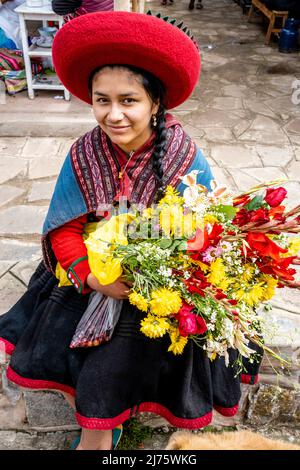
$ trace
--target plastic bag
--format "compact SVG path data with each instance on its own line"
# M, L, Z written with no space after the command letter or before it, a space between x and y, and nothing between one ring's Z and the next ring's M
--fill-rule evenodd
M77 326L77 328L70 344L70 348L98 346L100 344L109 340L119 319L122 307L123 301L112 298L104 295L99 292L95 292L90 295L89 304Z

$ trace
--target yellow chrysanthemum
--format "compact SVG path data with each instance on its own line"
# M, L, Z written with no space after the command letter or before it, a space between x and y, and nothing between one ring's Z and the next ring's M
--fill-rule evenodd
M204 217L204 222L206 223L215 224L213 223L218 223L218 221L217 217L211 214L206 214Z
M67 272L63 269L59 262L58 262L56 266L55 275L56 277L59 281L58 287L73 285L67 276Z
M209 266L205 264L200 261L196 260L192 260L192 259L191 257L190 262L193 264L199 266L204 273L207 273L209 270Z
M218 258L210 264L210 272L208 276L207 277L208 280L212 285L217 286L224 280L225 276L225 267L222 260Z
M176 328L172 328L172 329L169 333L170 338L171 340L171 344L168 349L168 351L173 353L175 355L183 354L182 353L188 341L188 337L184 337L180 335L179 330Z
M159 206L166 205L179 205L179 206L183 205L184 201L183 197L180 196L178 191L173 187L168 185L165 192L165 196L159 201Z
M140 310L144 312L147 312L148 308L148 303L146 299L140 294L134 291L129 295L129 302Z
M166 316L177 313L180 309L182 305L182 301L179 293L165 288L161 288L151 292L151 296L152 300L150 302L151 311L155 314L159 316Z
M237 284L237 289L234 291L233 296L236 300L245 302L248 306L253 306L257 304L263 299L264 295L264 289L261 284L257 284L252 286L246 287L241 287Z
M227 277L224 277L221 282L218 283L218 288L219 288L224 291L226 291L230 285L232 281Z
M294 256L298 255L298 254L300 250L300 238L295 238L291 239L288 249L288 253L284 255L285 257L288 256Z
M146 336L151 338L155 338L162 337L168 330L170 326L169 322L164 318L159 318L153 315L149 315L141 321L141 327L140 329L142 333Z
M251 280L254 274L255 270L255 268L251 265L247 263L247 264L244 265L244 270L241 276L241 278L242 280L247 282L247 281Z
M265 281L264 290L264 295L262 299L262 301L267 301L271 299L275 294L275 289L278 283L278 281L269 275L263 274L260 278L264 283Z

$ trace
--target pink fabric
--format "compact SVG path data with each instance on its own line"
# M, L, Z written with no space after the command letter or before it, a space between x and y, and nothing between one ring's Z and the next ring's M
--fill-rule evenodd
M83 0L81 7L77 10L84 9L85 13L89 13L99 11L113 11L114 4L113 0Z

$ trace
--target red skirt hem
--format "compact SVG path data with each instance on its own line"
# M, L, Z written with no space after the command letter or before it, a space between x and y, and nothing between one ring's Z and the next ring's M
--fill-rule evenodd
M74 388L54 381L41 380L37 379L31 379L23 377L18 374L9 366L7 370L7 378L11 381L22 387L32 389L48 389L66 392L74 396L77 394Z
M257 383L259 380L259 375L241 374L241 383L249 384L253 385Z
M76 418L79 425L84 428L104 430L105 429L112 429L121 424L127 420L138 412L150 412L158 415L166 419L171 425L179 428L194 429L198 429L207 426L212 421L212 412L210 412L201 417L193 419L179 418L175 416L166 408L158 403L150 402L146 402L139 405L127 410L126 410L114 418L88 418L76 412Z
M223 407L215 405L214 404L214 408L217 412L226 417L230 417L235 415L238 411L239 404L236 404L234 407L228 408Z
M14 345L7 340L5 339L0 337L0 350L6 351L5 352L6 354L11 355L15 348L15 345Z

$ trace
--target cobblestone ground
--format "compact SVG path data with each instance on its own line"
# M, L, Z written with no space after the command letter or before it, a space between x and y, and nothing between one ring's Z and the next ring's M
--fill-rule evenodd
M228 0L203 1L204 9L189 11L187 1L175 0L174 6L160 7L157 0L145 5L156 11L162 11L184 21L190 28L199 42L202 59L202 73L198 86L190 99L174 111L189 134L203 150L217 179L236 191L243 191L260 182L288 177L289 207L299 203L300 187L300 98L299 87L300 69L299 54L280 54L275 39L269 47L264 46L265 29L257 16L251 25L235 2ZM25 290L27 282L41 255L39 235L58 172L70 146L74 139L67 137L45 137L42 131L38 137L0 137L0 290L1 294L0 314L6 312ZM279 326L279 330L269 342L281 346L299 347L300 310L298 293L282 290L273 300L274 307L270 315L271 321ZM60 102L54 103L52 94L44 93L27 105L33 108L35 103L46 115L56 107L65 106L66 112L60 107L61 116L68 120L72 114L72 106L76 107L76 113L86 115L86 107L75 102L66 105ZM15 103L16 117L19 127L26 126L20 105L27 102L26 91L14 98L8 98L7 105L11 112ZM5 431L11 436L13 426L8 423Z

